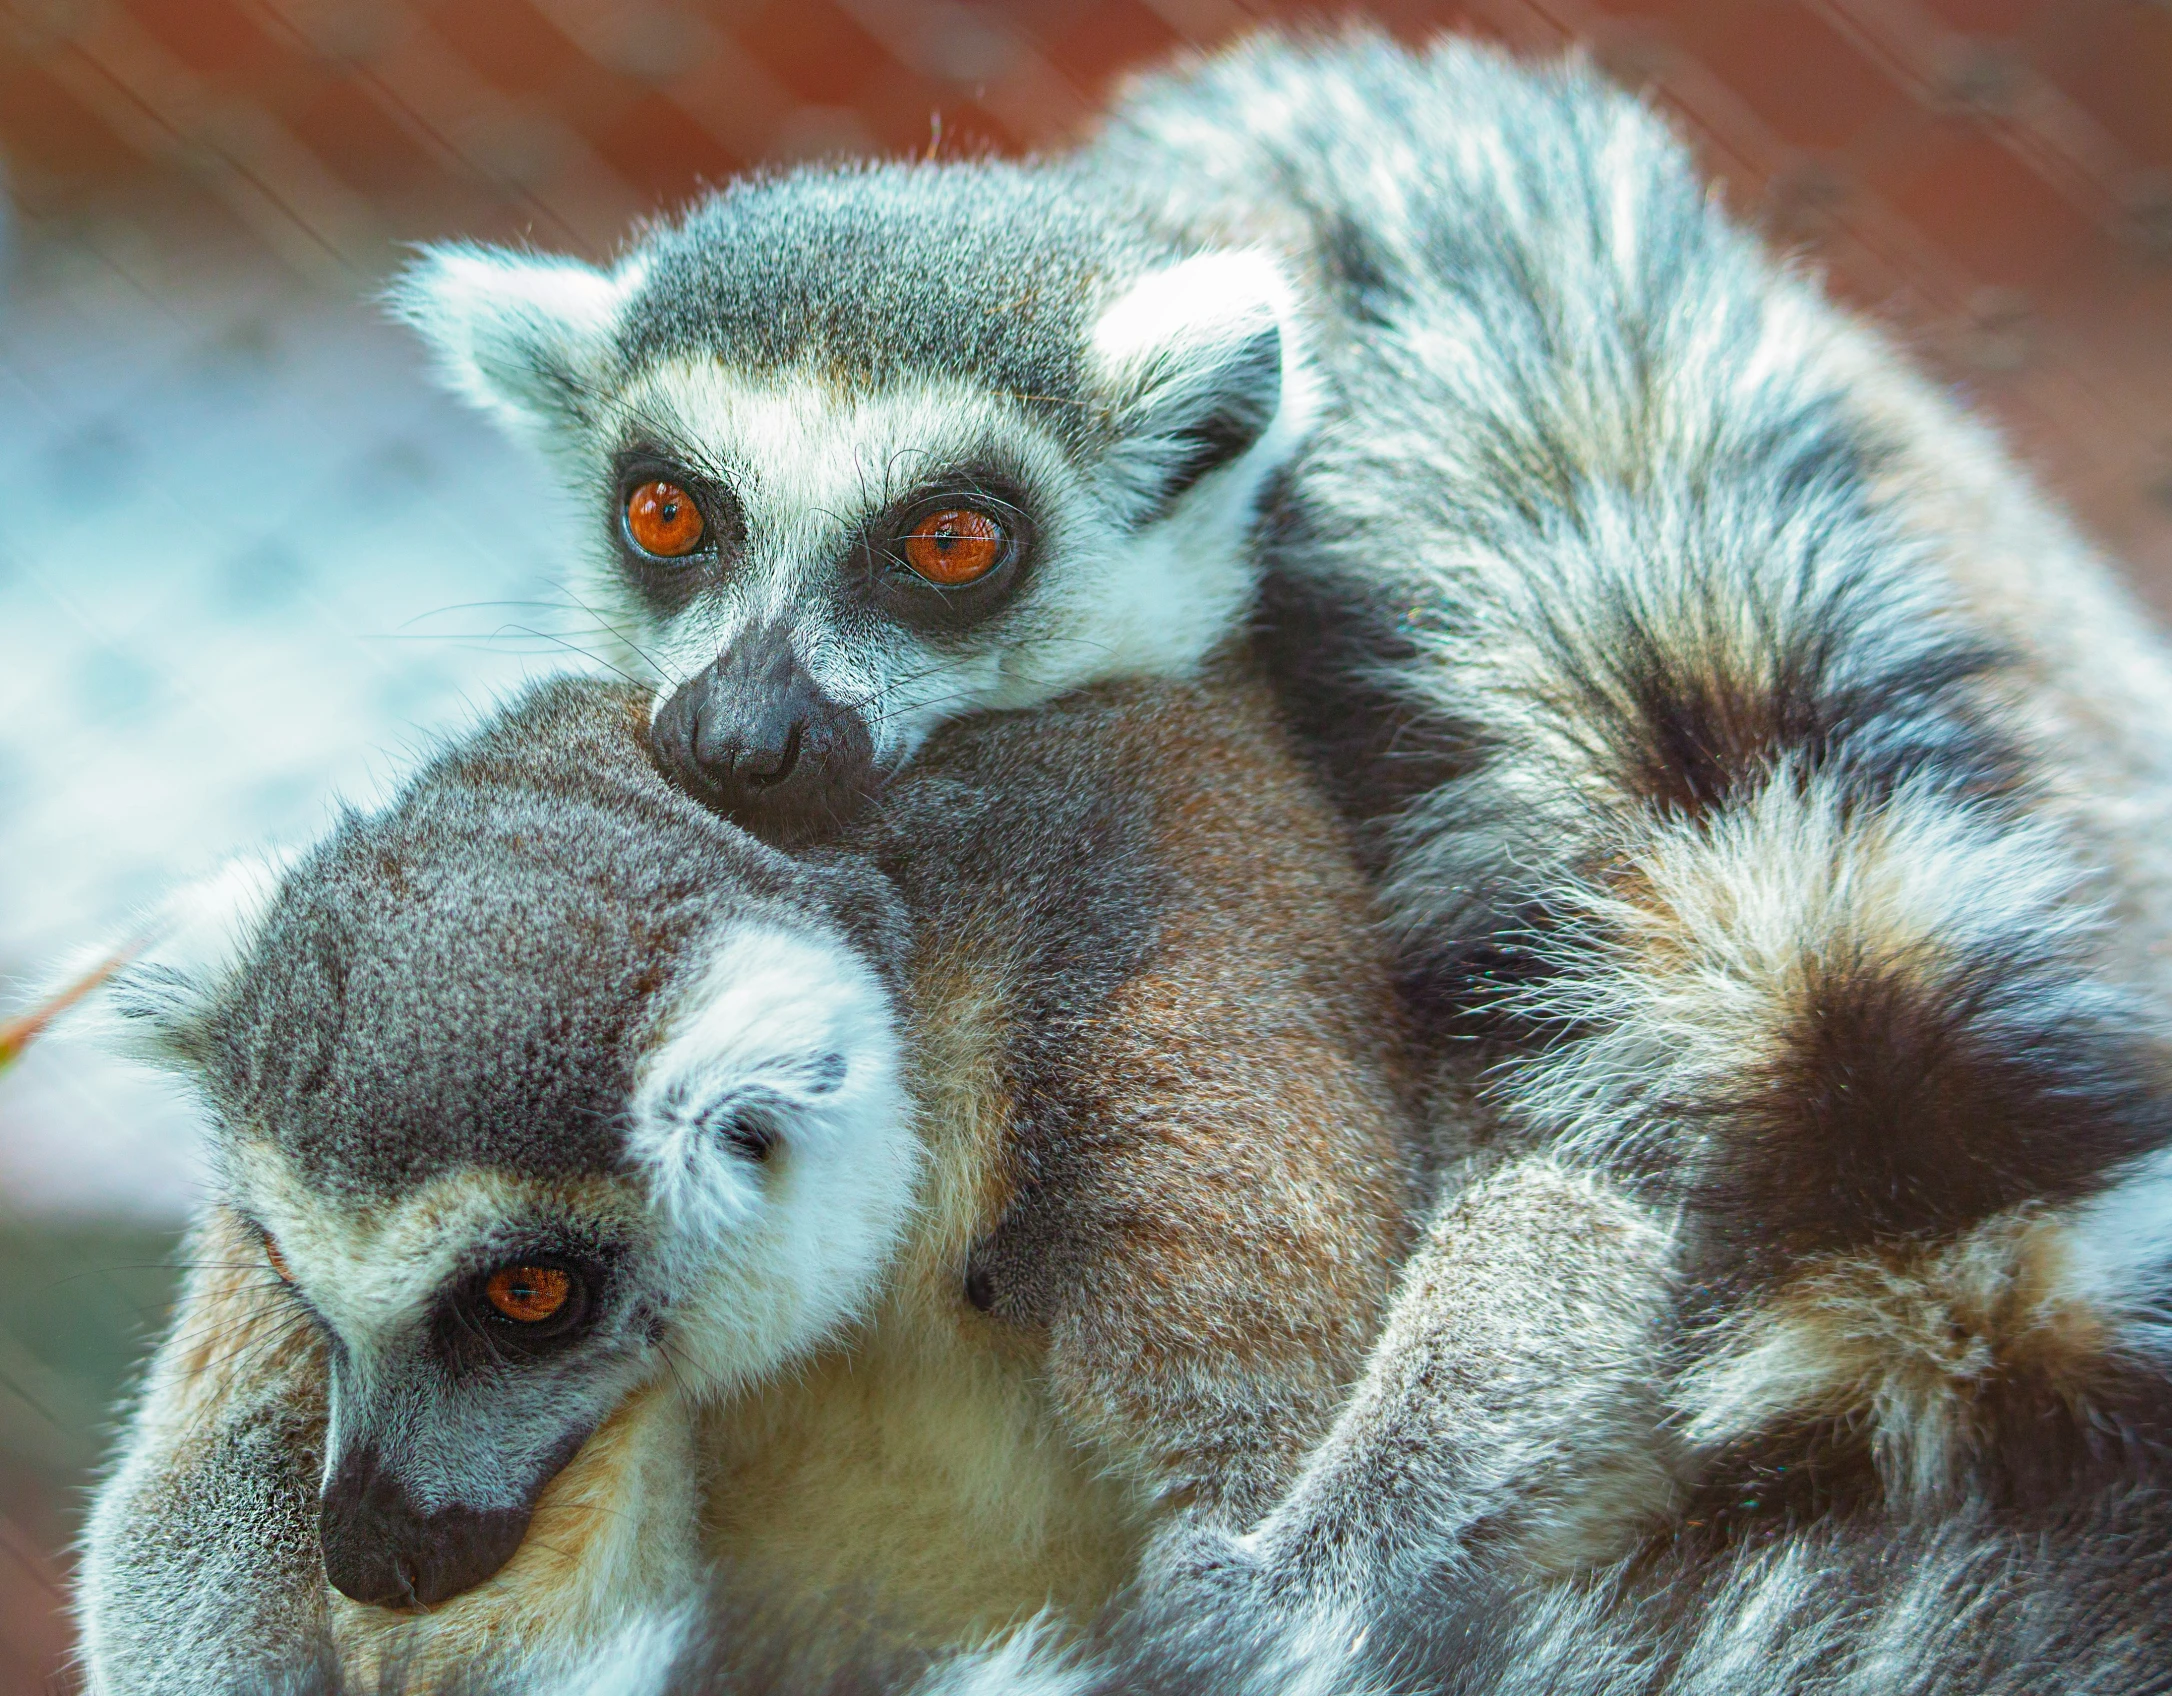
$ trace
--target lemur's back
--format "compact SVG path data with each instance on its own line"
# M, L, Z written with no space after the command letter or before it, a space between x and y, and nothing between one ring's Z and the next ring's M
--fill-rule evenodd
M1259 1511L1320 1430L1369 1342L1401 1242L1409 1149L1396 1010L1341 831L1305 783L1257 683L1224 675L1200 684L1115 686L947 731L848 846L882 862L904 892L918 935L909 972L924 1137L933 1155L927 1209L880 1312L846 1348L709 1416L711 1548L733 1560L734 1582L794 1596L854 1592L930 1641L958 1641L1055 1600L1081 1618L1128 1578L1144 1533L1180 1505L1240 1521Z

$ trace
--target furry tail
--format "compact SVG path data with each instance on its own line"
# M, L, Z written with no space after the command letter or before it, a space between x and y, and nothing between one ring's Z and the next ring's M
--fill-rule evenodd
M1362 37L1312 45L1265 40L1137 91L1096 148L1100 163L1174 192L1159 214L1185 231L1280 244L1313 279L1328 405L1270 515L1262 636L1324 775L1364 834L1447 1071L1477 1072L1496 1116L1530 1144L1596 1166L1675 1217L1687 1291L1674 1343L1652 1362L1697 1464L1675 1551L1630 1588L1642 1625L1568 1593L1499 1615L1633 1669L1546 1684L1537 1649L1507 1651L1494 1690L1787 1688L1690 1677L1708 1639L1691 1606L1775 1654L1778 1630L1836 1668L1890 1631L1894 1688L1972 1689L1959 1662L1902 1650L1910 1616L1979 1621L2007 1572L2052 1641L2087 1619L2134 1624L2106 1577L2108 1548L2139 1550L2138 1585L2165 1584L2172 1457L2172 1061L2162 983L2164 854L2118 821L2165 812L2164 755L2129 758L2172 671L2090 562L2020 493L1998 507L1977 484L2020 481L1868 338L1727 221L1661 123L1573 66L1532 74L1460 43L1417 57ZM2120 1651L2075 1684L2154 1689L2162 1674ZM1823 1564L1848 1574L1838 1612L1784 1586ZM1511 1639L1444 1595L1436 1618L1477 1645ZM2118 683L2091 717L2087 619ZM2073 1588L2029 1549L2065 1537Z

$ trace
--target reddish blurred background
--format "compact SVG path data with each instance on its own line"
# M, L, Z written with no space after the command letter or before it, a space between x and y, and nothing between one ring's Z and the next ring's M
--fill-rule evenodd
M0 40L0 131L23 308L0 357L0 431L46 432L38 451L80 459L79 386L102 386L115 417L129 412L126 366L139 361L136 319L164 318L206 350L165 429L239 405L221 373L254 363L325 407L392 405L265 359L266 332L178 305L210 291L360 303L399 259L398 243L460 233L605 255L629 223L753 163L822 154L1012 151L1056 144L1079 129L1126 70L1280 17L1324 14L1244 0L739 0L719 5L577 0L12 0ZM1939 374L1990 411L2160 609L2172 610L2172 6L2140 0L1476 0L1467 6L1382 3L1358 11L1411 42L1457 27L1540 52L1576 42L1676 113L1737 209L1829 269L1838 292L1884 319ZM82 1475L106 1441L99 1414L161 1298L161 1275L131 1270L170 1243L169 1206L139 1227L110 1226L78 1192L57 1224L29 1188L1 1247L0 1435L0 1693L45 1689L66 1652L59 1596ZM0 927L0 967L49 944L63 927L54 908ZM52 1135L55 1109L0 1103L0 1137ZM439 443L469 426L405 437L399 476L422 480ZM190 678L186 658L163 654L151 679ZM44 464L25 446L18 474L35 495ZM259 814L241 810L203 828L232 835ZM110 889L66 910L102 912Z

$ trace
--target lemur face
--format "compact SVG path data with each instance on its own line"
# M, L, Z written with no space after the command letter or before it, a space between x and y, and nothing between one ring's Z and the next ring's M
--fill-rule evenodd
M1183 675L1237 630L1254 588L1246 538L1261 483L1293 444L1307 408L1284 285L1267 260L1245 253L1181 256L1146 248L1053 172L978 165L817 172L737 186L637 245L612 271L500 252L438 250L407 281L401 307L437 344L456 385L553 453L593 514L594 595L629 652L657 676L656 746L676 782L773 841L805 843L836 827L943 722L980 709L1029 707L1087 682L1123 675Z
M194 931L173 936L117 990L188 1069L213 1111L224 1203L260 1230L270 1286L327 1341L331 1393L319 1522L327 1579L356 1602L424 1608L486 1580L513 1556L542 1489L629 1394L664 1373L697 1395L759 1379L829 1338L872 1299L911 1208L919 1154L899 1076L879 897L855 870L811 875L675 794L627 748L625 693L560 686L431 769L385 814L354 819L292 868L230 883Z

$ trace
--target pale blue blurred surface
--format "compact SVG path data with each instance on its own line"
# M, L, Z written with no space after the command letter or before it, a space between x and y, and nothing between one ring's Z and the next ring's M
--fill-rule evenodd
M0 1011L16 1003L56 955L119 929L166 885L256 841L303 841L325 827L336 796L367 800L431 738L525 675L579 661L522 631L580 633L584 620L563 610L564 522L538 466L433 387L413 339L381 316L364 278L345 288L299 281L258 245L203 224L181 202L94 224L16 228L0 303ZM0 1082L0 1202L24 1210L177 1216L195 1182L192 1120L163 1087L64 1037L42 1046Z

